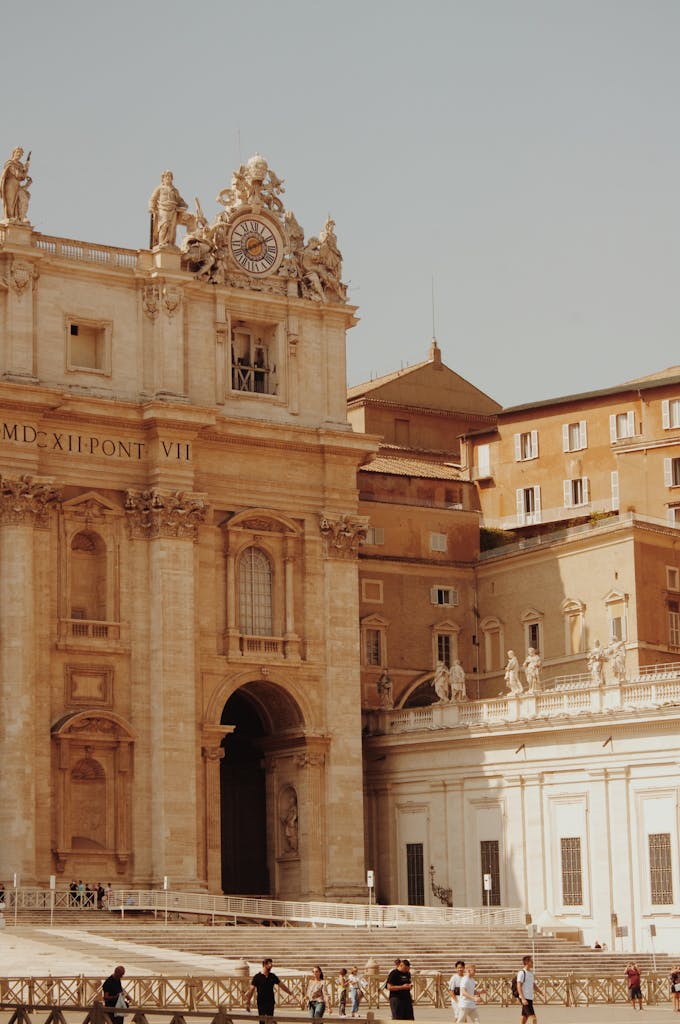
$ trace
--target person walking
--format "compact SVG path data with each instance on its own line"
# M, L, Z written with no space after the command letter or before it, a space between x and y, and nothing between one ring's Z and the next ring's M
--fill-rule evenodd
M412 993L412 982L410 970L410 960L401 957L396 966L390 973L386 981L386 987L389 993L389 1000L392 1019L403 1020L414 1020Z
M122 979L125 974L125 966L119 965L114 968L113 973L102 983L102 997L105 1006L110 1007L119 1008L126 1007L129 1003L129 998L122 984ZM123 1024L124 1020L124 1015L115 1015L112 1016L112 1024Z
M451 1003L454 1014L457 1014L458 1008L458 1000L460 993L460 986L465 974L465 962L462 960L457 960L455 964L455 972L449 980L448 987L451 997Z
M352 1017L358 1016L360 1002L362 1001L367 985L365 978L360 973L357 966L352 966L348 978L348 992L351 1002L351 1013Z
M673 970L670 975L670 984L673 1007L673 1011L680 1012L680 963Z
M307 987L306 996L310 1018L319 1018L323 1017L326 1007L330 1002L330 994L326 983L324 977L323 971L318 964L313 969L313 976Z
M275 1007L275 987L277 986L286 993L292 995L291 991L272 970L273 961L270 957L262 960L262 970L256 973L251 980L251 984L246 994L245 1007L246 1011L250 1012L252 998L255 993L259 1016L273 1016Z
M518 994L521 1004L521 1024L525 1024L531 1018L536 1022L536 1014L533 1006L533 1002L535 987L535 979L533 971L533 958L529 955L525 955L522 960L523 966L517 974L517 988Z
M476 965L471 964L466 967L465 974L461 982L458 1000L458 1010L456 1020L457 1024L477 1024L479 1017L477 1006L480 996L484 993L484 989L478 988L475 976L476 972Z
M336 982L338 993L338 1011L340 1016L346 1016L346 1010L348 991L348 972L346 968L340 968Z
M629 993L629 999L634 1009L637 1001L641 1012L643 1008L642 1002L641 979L641 974L640 970L635 962L631 961L626 968L625 972Z

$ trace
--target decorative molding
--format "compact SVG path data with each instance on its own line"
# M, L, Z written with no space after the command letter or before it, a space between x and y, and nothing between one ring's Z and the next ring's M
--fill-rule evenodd
M0 524L17 524L28 523L40 528L49 527L50 513L61 500L61 491L53 486L48 479L23 475L19 477L0 477Z
M39 276L37 268L31 264L16 260L11 263L8 283L10 288L20 297L27 291L29 287Z
M172 319L181 308L182 304L182 292L180 288L174 285L164 285L162 292L162 297L163 307L168 317Z
M160 311L160 303L161 299L160 288L157 283L145 285L142 290L142 308L145 315L154 321Z
M151 538L166 537L196 541L198 527L205 522L209 508L204 495L179 491L162 491L156 488L145 491L127 491L125 501L130 538Z
M325 761L325 754L321 752L308 752L306 751L295 755L294 760L295 765L299 768L312 767L320 767L324 765Z
M369 523L369 517L345 513L323 513L319 516L319 524L324 544L324 557L347 558L352 558L357 555L359 547L365 540Z

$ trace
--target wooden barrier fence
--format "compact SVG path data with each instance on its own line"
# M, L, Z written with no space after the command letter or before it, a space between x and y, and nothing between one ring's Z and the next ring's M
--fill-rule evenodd
M187 1013L211 1016L217 1008L227 1011L243 1009L250 976L243 972L238 974L172 977L161 975L125 977L124 986L139 1014L167 1011L174 1015ZM82 975L74 977L44 977L0 978L0 1009L42 1008L92 1012L101 994L102 978ZM539 991L534 1001L538 1004L577 1006L628 1002L628 990L624 978L570 974L561 977L547 977L539 974L537 980ZM426 972L414 974L413 998L417 1006L449 1007L448 974ZM482 1004L509 1006L516 1004L511 992L511 976L481 975L476 979L485 992L481 999ZM291 991L291 995L278 991L278 1003L282 1008L305 1010L308 975L286 976L279 972ZM653 1004L670 1001L670 985L667 977L649 972L643 978L643 996L646 1003ZM371 1010L388 1009L388 997L383 987L385 974L378 977L366 977L367 988L363 1005ZM328 978L327 982L332 995L332 1007L338 1006L335 978ZM128 1024L146 1024L138 1015ZM96 1024L109 1024L106 1019ZM51 1019L44 1024L55 1024Z

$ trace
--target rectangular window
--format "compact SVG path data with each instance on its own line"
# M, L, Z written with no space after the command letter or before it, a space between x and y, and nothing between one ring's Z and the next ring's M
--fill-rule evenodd
M451 634L438 633L436 638L437 640L437 661L441 661L450 669L452 661L451 656Z
M623 439L635 436L635 417L634 410L622 413L610 415L610 438L612 442Z
M273 395L277 394L276 365L276 325L246 324L241 323L231 331L231 383L233 391Z
M664 458L664 482L665 486L670 487L680 486L680 457Z
M680 570L676 567L666 566L666 585L668 590L675 591L680 591Z
M665 430L680 427L680 398L673 400L666 400L662 401L662 425Z
M384 545L385 532L383 528L368 526L365 543L367 545Z
M566 453L585 449L587 446L587 433L586 420L579 421L567 424L563 424L563 449Z
M624 602L619 600L615 600L607 605L607 610L609 625L609 640L624 641L627 639L626 632L626 611Z
M669 601L667 606L668 622L668 626L669 646L680 647L680 602L676 601Z
M423 906L425 902L424 883L424 872L423 843L406 843L407 885L407 901L409 905Z
M86 321L80 320L67 320L67 368L72 371L82 370L91 372L110 373L109 344L111 325L92 321Z
M657 833L648 835L649 849L651 904L666 905L673 903L672 871L672 860L671 837L670 833Z
M560 839L561 851L562 893L562 901L564 906L581 906L583 901L581 853L581 842L580 837L564 837Z
M540 486L534 486L535 487L519 488L516 492L516 504L518 525L528 525L540 522L540 511L541 507L540 496Z
M499 842L495 840L485 840L480 843L482 883L482 901L483 905L499 906L501 902L499 859ZM484 890L484 874L489 874L491 878L491 891Z
M564 504L565 508L577 507L588 504L589 500L589 484L587 476L575 479L563 481L563 490Z
M443 606L457 606L459 603L459 596L457 590L451 587L432 587L430 591L430 599L432 604Z
M362 599L367 602L378 603L383 603L383 580L372 580L364 579L362 582Z
M514 434L515 452L515 461L524 461L534 459L538 457L538 430L534 430L526 432Z
M365 630L365 653L366 665L375 666L380 666L382 663L382 634L381 630L369 628Z
M667 520L669 525L676 527L680 527L680 507L672 506L667 509Z
M447 535L445 534L434 532L430 532L430 547L432 551L446 552L447 548Z
M490 470L490 444L482 444L477 447L477 476L481 479L489 477L491 475Z
M527 647L532 647L539 653L541 649L540 640L540 624L537 622L527 623L526 629L527 641Z

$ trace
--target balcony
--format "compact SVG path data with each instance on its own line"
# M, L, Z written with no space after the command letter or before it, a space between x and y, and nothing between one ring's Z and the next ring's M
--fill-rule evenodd
M58 648L63 649L110 651L116 652L121 650L121 623L112 621L64 618L59 620L57 644Z

